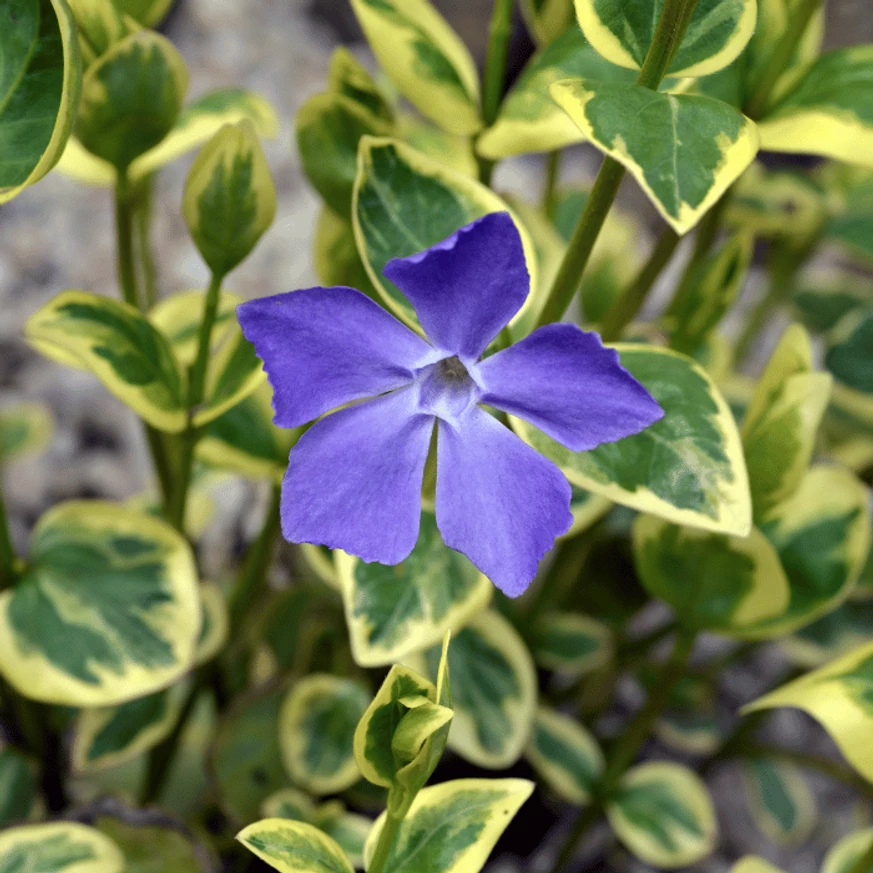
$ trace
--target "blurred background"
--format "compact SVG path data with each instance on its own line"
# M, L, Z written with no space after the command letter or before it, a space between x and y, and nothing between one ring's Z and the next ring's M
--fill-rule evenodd
M110 192L82 186L55 173L0 210L0 403L31 399L47 403L56 417L56 433L45 453L10 468L5 482L15 544L23 551L28 533L41 512L60 500L81 497L125 498L146 487L149 467L138 421L91 376L49 362L28 347L21 336L25 319L60 290L75 288L115 296L117 292ZM260 92L275 106L283 123L279 138L264 144L280 198L276 222L245 265L232 274L228 287L245 297L256 297L315 284L310 255L318 202L304 179L294 143L293 122L297 110L310 95L324 89L330 53L338 44L347 44L370 69L374 65L346 0L179 0L162 29L183 53L191 72L190 98L221 86L241 86ZM182 159L159 176L155 197L156 212L153 236L162 293L203 286L209 276L190 241L180 213L181 190L190 159ZM253 486L235 481L210 531L202 553L216 568L225 563L259 525L263 495ZM829 0L826 47L873 42L873 0ZM433 0L482 62L491 0ZM542 183L543 160L537 156L500 163L495 186L537 197ZM741 803L735 815L722 816L725 858L739 845L750 852L761 838L752 828ZM563 167L563 181L590 181L600 161L597 153L580 146ZM810 781L820 790L819 808L848 816L853 801L846 791L813 776ZM620 203L652 228L658 224L653 209L629 180L620 194ZM822 734L798 715L784 711L785 728L794 733L796 746L822 741ZM518 18L513 36L510 75L518 72L534 49ZM761 663L749 675L737 674L736 698L753 698L767 666ZM549 823L522 815L516 826L533 848ZM816 870L815 859L796 853L788 855L785 868L797 873ZM713 791L729 807L737 786L715 782ZM704 868L715 872L727 868L717 857Z

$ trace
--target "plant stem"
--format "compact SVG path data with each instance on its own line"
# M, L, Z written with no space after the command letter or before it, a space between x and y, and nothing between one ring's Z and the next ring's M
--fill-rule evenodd
M649 258L634 280L611 306L603 320L600 332L604 342L611 342L619 339L626 326L630 323L639 311L656 280L672 257L680 241L680 236L669 226L664 229Z
M16 580L17 576L15 565L16 557L10 534L8 520L2 488L2 478L0 478L0 590L11 587Z
M263 527L258 537L249 548L236 585L229 602L230 624L230 639L235 640L243 620L256 602L263 589L267 571L270 565L273 549L280 530L280 518L279 511L281 496L281 484L274 484L272 491L272 495Z
M178 530L183 531L186 505L193 467L194 452L201 435L201 430L193 425L193 418L204 397L204 389L210 349L210 341L218 310L223 275L213 274L206 295L203 313L199 329L197 355L189 370L187 398L188 414L188 424L181 436L180 460L169 520Z
M544 212L550 218L556 204L560 173L561 155L561 150L554 150L548 154L546 169L546 177L543 196L541 205Z
M135 201L134 218L136 246L142 271L144 302L145 309L150 309L157 303L157 271L151 245L150 233L152 209L153 175L149 175L138 183Z
M389 812L386 816L385 822L379 837L373 856L367 869L367 873L382 873L385 864L396 841L402 820L393 816Z
M118 170L115 192L115 214L118 252L118 277L124 300L129 304L139 309L141 308L138 294L133 254L133 215L131 195L131 189L126 171Z
M605 157L591 190L537 325L542 326L562 318L578 288L595 243L624 176L625 168L611 157ZM665 0L652 43L636 82L641 87L657 89L667 70L671 59L681 40L698 0Z
M572 861L581 840L598 820L604 805L614 793L627 769L631 765L651 733L652 727L669 702L672 692L685 673L688 661L696 639L696 633L679 628L673 652L663 668L644 706L638 712L610 752L605 769L592 790L592 803L580 816L570 833L558 857L554 870L561 871Z
M775 47L766 68L751 97L744 108L745 114L756 121L764 114L775 87L786 68L813 16L821 5L822 0L800 0L791 11L788 27Z
M489 28L489 39L483 79L482 108L483 119L487 128L492 125L498 116L505 83L507 63L511 33L513 0L494 0Z

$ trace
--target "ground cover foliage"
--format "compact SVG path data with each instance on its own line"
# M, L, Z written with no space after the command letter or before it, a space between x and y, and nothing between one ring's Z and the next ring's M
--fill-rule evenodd
M451 250L480 228L501 225L525 268L526 293L467 361L449 357L451 378L549 337L596 331L649 412L633 426L574 451L551 420L503 402L482 419L517 454L558 471L571 516L532 581L488 539L489 530L539 504L538 479L520 480L508 501L470 477L463 537L443 523L441 429L422 465L421 516L409 555L388 566L296 533L321 513L335 540L371 509L372 481L342 482L345 516L315 508L282 534L294 465L323 423L366 408L351 394L306 415L283 404L321 376L356 379L353 357L319 358L301 382L280 384L233 288L233 272L272 228L278 200L261 141L277 135L281 121L263 96L237 87L189 97L186 60L158 28L170 5L164 0L8 0L0 5L0 203L22 196L51 170L106 190L116 222L118 294L68 287L30 315L23 334L53 365L86 371L138 420L153 463L151 488L123 502L85 498L54 504L33 526L25 552L13 549L0 493L0 872L91 873L278 869L282 873L475 873L498 856L524 870L730 869L734 873L778 873L779 846L808 846L822 873L873 872L873 562L870 558L873 429L873 45L821 52L828 5L822 0L528 0L518 4L538 49L509 89L505 81L513 2L494 0L484 71L429 0L349 0L374 57L373 73L345 48L335 50L325 86L294 118L299 161L324 206L309 236L320 282L359 289L354 304L417 349L442 329L406 282L424 253ZM206 288L159 291L160 250L148 233L156 174L184 155L194 157L180 199L183 219L211 278ZM265 519L238 562L205 579L202 568L216 485L232 476L256 482L269 499ZM52 411L35 403L0 404L0 471L51 443ZM761 838L754 853L722 854L718 772L736 774ZM543 196L528 200L492 185L498 162L541 152ZM719 684L734 666L770 654L779 665L763 688L726 710ZM835 836L809 785L813 774L853 793L859 813ZM767 723L788 708L808 714L828 753L773 739ZM604 155L590 187L561 184L563 152L584 142ZM638 219L612 205L624 176L651 200L661 223L652 244ZM501 260L495 245L453 309L474 311ZM757 349L774 321L782 334L765 357ZM381 462L401 464L397 442L386 438ZM564 400L588 377L571 372ZM312 320L313 343L334 328ZM378 507L390 537L392 503Z

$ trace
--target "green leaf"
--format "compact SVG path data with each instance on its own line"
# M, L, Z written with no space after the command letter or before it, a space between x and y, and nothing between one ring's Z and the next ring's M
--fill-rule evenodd
M532 737L524 754L537 773L560 798L579 806L587 806L591 799L591 792L604 767L604 758L601 749L589 731L572 718L561 713L541 707L537 710Z
M717 831L714 809L706 786L693 771L680 765L666 762L652 762L633 767L623 778L618 794L606 809L608 820L616 835L629 851L645 863L660 868L682 867L693 864L707 856L714 848Z
M21 456L41 452L48 442L54 427L54 422L50 411L42 404L30 402L12 404L0 409L0 463L5 464Z
M368 707L370 696L366 686L355 680L324 674L312 674L296 683L283 703L279 720L279 740L284 763L294 782L315 794L321 795L337 793L353 785L360 776L353 749L355 730Z
M825 53L807 68L791 90L771 107L759 124L762 148L771 151L820 155L853 164L873 167L871 152L873 145L873 45L857 45Z
M715 712L700 712L670 711L662 715L655 724L655 733L659 740L671 748L691 756L710 756L720 749L723 739Z
M771 635L794 631L835 608L847 597L861 574L871 543L871 517L867 490L853 474L843 468L817 465L808 472L791 498L777 508L760 528L776 548L790 584L791 601L784 615L760 622L760 630Z
M562 81L551 86L551 94L591 143L627 168L668 223L681 235L689 231L751 163L757 153L759 141L755 124L735 109L713 98L683 94L676 95L654 92L644 87L585 79Z
M238 699L221 721L210 752L210 768L214 776L223 809L237 822L251 821L257 817L261 803L276 791L288 785L279 742L279 715L286 693L284 689L272 687L261 692Z
M400 138L421 153L447 167L472 178L478 178L479 168L470 138L450 133L424 120L419 116L404 112L398 119Z
M0 826L6 826L15 821L23 821L29 818L33 809L37 794L35 768L23 754L14 748L8 747L0 750Z
M44 177L59 160L72 129L82 88L82 65L74 20L65 0L9 0L0 14L0 56L3 60L0 76L0 204L9 201L24 189Z
M742 425L742 435L750 483L755 519L760 522L795 492L806 473L814 451L818 429L830 399L832 379L828 373L811 373L811 347L809 338L804 329L796 325L788 329L774 352L759 382Z
M688 526L745 536L751 526L751 507L746 470L740 440L732 414L717 387L699 365L686 356L660 348L637 344L617 344L622 365L647 388L665 411L664 418L637 435L584 452L574 453L517 419L511 419L512 426L525 441L560 466L572 484L603 495L616 502Z
M228 606L221 588L216 583L204 582L199 587L203 619L195 657L195 664L199 666L210 661L219 653L226 643L229 635L229 619Z
M447 548L441 540L433 514L426 512L422 515L419 538L410 556L397 566L385 566L375 563L366 563L340 551L335 552L352 649L356 662L363 666L378 666L391 664L440 641L446 630L462 626L487 605L492 595L492 584L463 555Z
M247 119L253 123L260 137L275 138L279 130L279 121L275 110L269 102L254 92L238 88L223 88L210 91L183 108L169 133L155 146L133 161L129 169L129 177L138 182L207 141L226 124L234 124ZM112 165L88 152L74 136L69 141L58 166L59 172L86 184L109 187L115 184L116 172Z
M57 822L48 824L29 825L7 829L0 834L0 873L17 873L21 871L38 871L42 873L121 873L125 868L125 858L115 843L93 828L73 822Z
M316 807L311 798L303 792L295 788L284 788L274 793L264 800L261 806L261 815L265 818L279 818L306 822L310 822L314 819Z
M77 721L72 753L73 765L77 771L84 772L111 767L132 759L155 746L168 735L176 723L181 707L185 687L178 685L173 687L111 707L81 710Z
M774 866L764 859L754 856L745 856L738 861L731 869L730 873L784 873L781 869Z
M814 796L798 768L790 764L763 757L751 757L744 762L742 772L752 819L765 835L777 843L786 844L797 844L807 839L818 820Z
M792 662L807 668L817 667L850 651L873 637L873 610L868 599L865 597L857 600L849 599L811 624L800 629L792 636L780 641L781 647ZM860 585L852 592L858 594Z
M425 788L417 796L406 818L401 822L396 840L383 867L383 873L407 873L413 869L417 873L477 873L484 865L493 847L518 810L531 794L534 783L520 779L460 779ZM365 848L365 861L369 864L386 818L384 813L373 826Z
M364 863L363 859L365 843L373 823L371 819L361 815L346 812L343 804L339 801L331 801L324 804L317 810L315 824L340 846L353 866L363 869Z
M573 25L532 57L505 98L496 122L477 139L476 149L482 156L494 160L516 154L556 150L585 139L579 128L552 100L549 89L554 82L570 78L588 78L630 84L635 81L636 75L603 59L587 41L577 26Z
M534 664L526 645L514 627L497 611L489 610L480 614L462 630L453 635L448 657L454 717L448 739L448 746L463 758L480 767L491 769L503 769L510 766L521 757L531 732L536 705L537 689ZM409 660L427 676L436 676L440 658L440 649L435 647Z
M528 29L537 42L541 44L548 44L565 32L571 25L574 16L572 0L521 0L521 11Z
M868 643L821 668L805 675L760 698L741 710L745 713L776 707L794 707L805 711L824 726L850 764L868 781L873 781L873 753L869 741L873 725L873 644Z
M316 224L314 246L314 265L319 281L326 286L345 286L357 289L379 303L379 294L374 287L358 252L351 222L334 212L328 206L323 206Z
M127 823L115 818L101 817L96 820L95 825L99 831L114 841L122 850L125 857L125 873L164 873L168 870L178 873L202 873L203 869L198 858L199 852L192 841L180 828L153 826L142 824Z
M870 847L873 843L873 829L870 828L848 834L836 843L826 855L820 873L859 873L857 866L865 852L869 851ZM860 873L869 873L870 868L868 868Z
M186 672L193 658L201 621L196 571L188 542L163 521L114 503L98 501L72 501L58 505L43 516L32 535L28 570L16 586L0 595L0 668L11 685L31 699L79 707L115 705L165 687Z
M753 529L747 537L733 537L680 527L651 516L637 517L633 530L636 569L647 591L671 605L683 625L743 637L768 636L767 619L780 620L789 606L791 593L776 550L759 530Z
M543 668L573 675L579 675L591 672L605 666L614 655L613 633L607 625L587 615L571 612L550 612L542 616L535 626L531 643L532 654L537 664Z
M451 133L471 135L480 129L478 75L472 58L461 39L427 0L352 0L352 8L379 63L403 95L423 114Z
M165 17L172 4L172 0L112 0L125 14L129 15L145 27L154 27Z
M873 287L867 279L842 272L801 277L799 288L793 293L792 304L809 330L819 333L824 333L834 328L843 317L853 311L868 307L873 307Z
M393 125L380 118L354 100L339 93L329 92L315 95L305 102L296 116L295 123L298 148L304 172L312 185L322 197L329 208L345 218L351 214L352 196L358 165L358 144L363 136L390 136L393 132Z
M701 0L696 5L682 41L672 57L668 71L672 76L705 76L727 66L742 52L755 30L757 8L755 0ZM643 0L629 4L623 0L575 0L577 17L586 37L602 56L614 64L637 70L641 68L653 40L655 29L664 5L664 0Z
M873 394L873 305L848 313L836 326L828 338L828 346L825 359L827 367L840 382L852 389L868 394Z
M369 72L346 47L340 46L332 52L328 74L328 87L330 91L349 98L375 116L387 122L394 122L394 111Z
M151 425L167 432L179 432L187 425L183 398L183 378L179 364L169 343L134 307L126 303L83 291L65 291L33 314L25 325L25 334L35 348L55 360L85 369L97 376L106 388Z
M284 475L292 442L297 432L278 428L272 422L272 390L265 380L254 392L210 422L203 437L198 444L197 451L198 458L221 470L256 479L266 478L279 482Z
M416 324L414 311L405 297L395 285L383 277L382 270L391 259L415 254L443 240L468 223L489 213L509 210L505 202L484 185L425 156L399 141L364 137L360 145L358 175L355 185L352 210L353 225L358 249L371 280L388 308L410 324ZM532 327L537 314L535 307L541 303L532 293L511 324L518 325L522 335L525 326ZM515 220L521 235L531 280L531 288L537 288L537 268L533 244L526 230ZM427 209L420 208L423 201L429 205Z
M214 275L222 277L239 265L250 253L276 216L276 193L267 163L253 124L245 119L237 124L226 124L208 141L195 158L186 180L182 209L188 228L201 255Z
M314 825L281 819L265 819L247 827L237 835L237 839L258 857L282 873L353 873L353 869L339 845Z
M83 82L81 103L76 121L76 135L86 149L118 170L126 170L132 161L154 147L170 132L178 117L188 84L188 74L182 57L167 39L151 31L139 31L118 42L86 72Z
M83 61L86 68L106 52L117 42L140 28L129 19L125 19L118 7L110 0L67 0L76 25Z
M693 275L692 281L684 295L671 307L670 324L672 330L671 347L686 354L693 354L703 345L729 309L744 286L752 258L754 238L748 231L741 230L734 233L719 249L703 262Z

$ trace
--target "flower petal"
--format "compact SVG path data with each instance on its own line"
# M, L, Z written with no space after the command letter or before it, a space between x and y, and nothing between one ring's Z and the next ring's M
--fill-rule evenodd
M523 593L534 577L540 560L552 546L556 537L567 531L573 521L569 508L571 492L570 485L556 466L528 446L483 409L473 406L456 427L439 421L437 460L436 519L445 543L465 555L501 590L513 598Z
M358 290L345 287L316 287L253 300L238 306L237 315L244 334L264 363L274 394L275 423L283 428L300 426L345 403L385 392L409 384L416 368L434 359L434 351L426 342Z
M390 261L383 270L385 276L397 285L410 300L428 337L443 350L469 360L475 360L522 306L529 292L530 279L518 230L509 214L502 212L487 215L460 229L445 240L418 254Z
M423 475L434 419L414 412L414 392L408 388L335 412L313 425L292 449L282 491L281 514L283 535L291 542L321 544L349 552L368 562L395 564L407 557L416 543L419 529Z
M597 333L586 332L571 324L552 324L540 328L516 344L488 358L477 366L475 377L484 390L480 401L524 419L573 451L583 451L639 432L663 417L663 410L645 388L620 365L617 351L604 347Z

